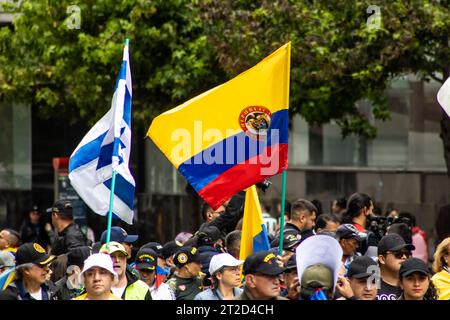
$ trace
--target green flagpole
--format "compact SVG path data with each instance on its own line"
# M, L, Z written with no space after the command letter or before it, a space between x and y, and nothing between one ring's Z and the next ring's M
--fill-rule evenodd
M284 226L285 207L286 189L286 170L282 170L282 190L281 205L280 230L279 251L279 255L282 256L283 250L283 246Z
M107 230L106 241L107 248L109 249L109 245L111 232L112 222L112 214L114 199L114 195L116 176L116 170L113 169L112 174L111 188L110 197L109 207L108 218ZM129 46L129 40L127 37L125 40L125 46Z

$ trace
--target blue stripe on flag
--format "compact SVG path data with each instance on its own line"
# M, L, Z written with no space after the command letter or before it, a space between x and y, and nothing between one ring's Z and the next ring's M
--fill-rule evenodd
M124 109L123 112L123 119L129 128L131 128L131 97L128 88L127 89L125 93Z
M119 174L118 173L116 174L115 187L114 194L124 202L130 209L134 209L134 196L135 186L130 183L124 178ZM111 178L104 182L105 186L109 189L111 189L111 186L112 178Z
M261 251L266 251L270 249L270 245L268 241L268 235L267 230L265 224L262 224L261 227L262 227L262 231L253 237L253 253L255 253Z
M104 133L82 147L73 155L71 157L69 163L69 172L71 172L79 167L88 163L94 160L99 156L100 150L101 145L108 131L105 131Z

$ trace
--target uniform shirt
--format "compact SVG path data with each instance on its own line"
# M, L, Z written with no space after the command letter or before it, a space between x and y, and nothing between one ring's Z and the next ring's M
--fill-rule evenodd
M381 285L380 288L377 294L377 300L397 300L397 298L402 292L401 288L398 286L393 286L385 282L381 279L380 280Z
M187 279L178 277L175 273L167 282L170 288L175 294L177 300L193 300L198 293L202 292L203 287L202 286L202 282L201 278L197 277Z

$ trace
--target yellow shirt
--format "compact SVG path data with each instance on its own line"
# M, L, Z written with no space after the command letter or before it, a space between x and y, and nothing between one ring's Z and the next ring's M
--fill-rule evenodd
M438 300L449 300L450 298L450 273L445 270L442 270L434 275L431 279L437 291L438 296Z
M81 295L72 299L73 300L89 300L87 296L87 293L85 293ZM109 300L122 300L122 299L116 296L111 293L110 294Z

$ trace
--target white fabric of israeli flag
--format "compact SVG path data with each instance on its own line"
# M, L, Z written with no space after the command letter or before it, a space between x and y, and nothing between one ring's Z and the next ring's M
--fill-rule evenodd
M131 146L131 111L132 89L131 74L129 61L128 44L126 44L123 53L123 60L112 102L111 108L91 129L82 140L72 154L69 161L69 178L73 187L88 206L96 213L104 216L108 215L112 177L112 170L116 169L116 174L113 207L113 215L132 225L134 208L135 181L129 169L129 162Z

